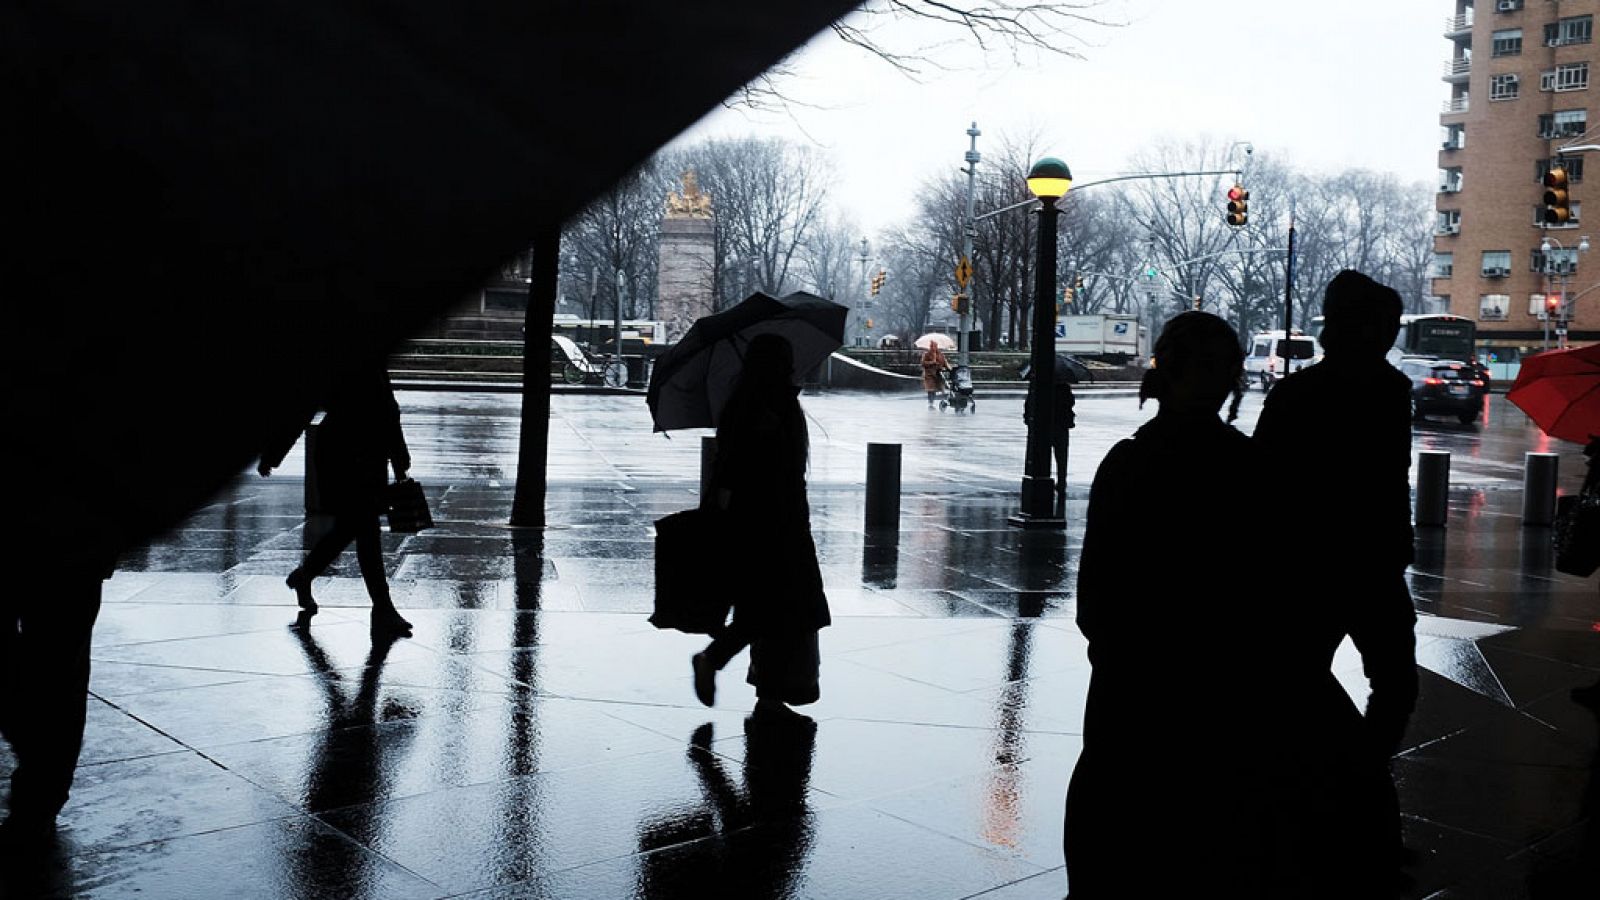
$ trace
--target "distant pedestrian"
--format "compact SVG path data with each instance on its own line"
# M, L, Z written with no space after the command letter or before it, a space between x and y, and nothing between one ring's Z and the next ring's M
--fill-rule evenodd
M1316 551L1320 562L1308 596L1293 604L1296 625L1289 629L1324 679L1346 634L1360 653L1371 691L1361 723L1364 734L1359 747L1343 749L1326 740L1318 742L1330 755L1314 765L1347 780L1339 796L1322 796L1332 806L1322 818L1328 830L1307 840L1328 847L1345 840L1350 855L1373 861L1370 877L1394 883L1403 853L1397 795L1386 765L1400 747L1418 692L1414 631L1416 617L1405 572L1414 555L1409 476L1412 447L1410 381L1385 359L1399 331L1402 302L1398 292L1358 272L1345 269L1330 281L1324 295L1323 361L1284 378L1266 398L1253 438L1280 470L1273 483L1287 483L1291 464L1296 474L1308 473L1315 506L1297 528L1299 542ZM1355 877L1349 858L1326 862ZM1358 715L1347 697L1345 717Z
M806 488L808 434L794 379L792 346L780 336L765 334L753 338L745 352L742 373L719 419L713 479L708 498L729 515L728 580L734 587L732 620L692 662L695 694L708 707L714 703L716 673L747 645L752 649L748 681L756 687L758 717L805 718L788 707L813 703L820 697L818 631L831 622L810 525Z
M1146 373L1139 397L1159 402L1157 416L1111 448L1094 474L1077 585L1077 623L1087 641L1091 672L1084 718L1082 751L1072 775L1066 803L1064 853L1072 900L1217 894L1253 898L1272 896L1263 867L1269 841L1265 783L1260 768L1262 709L1254 701L1255 685L1274 676L1260 658L1270 643L1267 598L1243 591L1237 566L1239 540L1254 530L1256 513L1241 502L1239 488L1257 476L1261 465L1249 440L1217 415L1230 396L1229 421L1236 415L1242 392L1242 351L1233 329L1215 315L1191 310L1169 321L1153 349L1157 365Z
M391 598L382 554L380 517L383 513L387 470L391 465L396 481L405 479L411 460L401 427L399 408L386 371L379 365L346 378L336 387L317 432L313 456L317 493L325 510L332 515L332 525L306 555L300 567L291 572L285 582L295 592L303 625L319 610L312 593L312 582L354 541L361 574L373 604L370 629L377 634L411 635L411 624L400 615ZM257 471L264 477L280 464L290 445L271 447L263 454Z
M1054 379L1050 440L1056 471L1055 488L1058 502L1064 502L1067 482L1066 478L1070 438L1070 431L1075 425L1075 398L1072 389L1071 371L1065 362L1057 358L1053 375ZM1025 423L1032 423L1034 404L1034 373L1030 373L1030 385L1025 399L1023 416Z
M927 395L928 408L933 409L936 395L944 390L944 374L949 368L948 360L936 342L930 341L921 358L922 378L923 387Z

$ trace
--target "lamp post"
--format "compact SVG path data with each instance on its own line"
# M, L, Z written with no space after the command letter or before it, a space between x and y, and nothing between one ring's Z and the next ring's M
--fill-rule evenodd
M1556 311L1559 316L1557 330L1558 348L1567 349L1567 323L1569 316L1569 301L1567 296L1570 272L1564 266L1564 271L1555 273L1551 256L1552 246L1563 251L1564 256L1565 248L1560 240L1546 235L1541 244L1541 252L1544 258L1544 271L1546 282L1546 308L1544 328L1545 336L1543 349L1549 349L1550 310L1548 301L1551 275L1560 274L1560 303ZM1590 247L1588 237L1583 235L1576 248L1577 254L1586 253ZM1576 258L1571 262L1576 263Z
M1025 528L1065 528L1064 518L1054 514L1054 486L1050 477L1051 446L1055 384L1054 299L1057 270L1057 202L1071 186L1071 171L1062 160L1047 157L1034 164L1027 177L1028 188L1040 202L1037 259L1031 354L1031 416L1029 421L1024 475L1021 493L1021 511L1009 519L1010 523Z

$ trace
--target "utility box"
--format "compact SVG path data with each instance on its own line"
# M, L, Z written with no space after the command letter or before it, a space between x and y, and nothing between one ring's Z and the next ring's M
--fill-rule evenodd
M1143 361L1148 355L1148 334L1136 316L1114 314L1065 315L1057 319L1055 330L1055 350L1059 353L1098 358L1120 362L1131 360Z

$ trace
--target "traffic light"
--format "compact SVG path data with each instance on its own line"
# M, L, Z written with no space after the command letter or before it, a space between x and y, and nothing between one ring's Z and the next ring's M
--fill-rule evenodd
M1249 193L1242 184L1236 183L1227 191L1226 221L1229 225L1235 227L1242 227L1247 224Z
M1072 287L1063 287L1056 309L1058 316L1065 310L1071 308L1075 295L1075 289Z
M881 269L871 280L870 294L874 296L879 294L886 280L886 271Z
M1559 318L1559 313L1562 302L1561 294L1547 294L1545 301L1545 319L1552 320Z
M869 330L874 328L874 322L871 318L867 318L864 323L864 327Z
M1569 196L1568 190L1569 182L1567 171L1563 165L1554 165L1544 175L1543 182L1545 189L1543 200L1544 207L1543 220L1546 225L1563 225L1570 219Z
M951 309L959 315L967 315L970 308L970 300L967 294L957 294L953 296L951 303Z

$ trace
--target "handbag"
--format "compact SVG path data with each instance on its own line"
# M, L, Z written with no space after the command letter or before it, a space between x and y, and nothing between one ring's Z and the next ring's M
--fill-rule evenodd
M1600 497L1578 494L1558 498L1557 515L1553 525L1553 536L1555 547L1555 568L1562 572L1580 577L1589 577L1600 567Z
M434 524L422 486L413 479L407 478L387 485L384 498L390 530L394 532L415 533L434 526Z
M677 630L691 634L714 634L723 628L731 607L731 599L725 514L713 509L697 508L674 513L656 521L655 586L654 611L649 620L656 628Z

